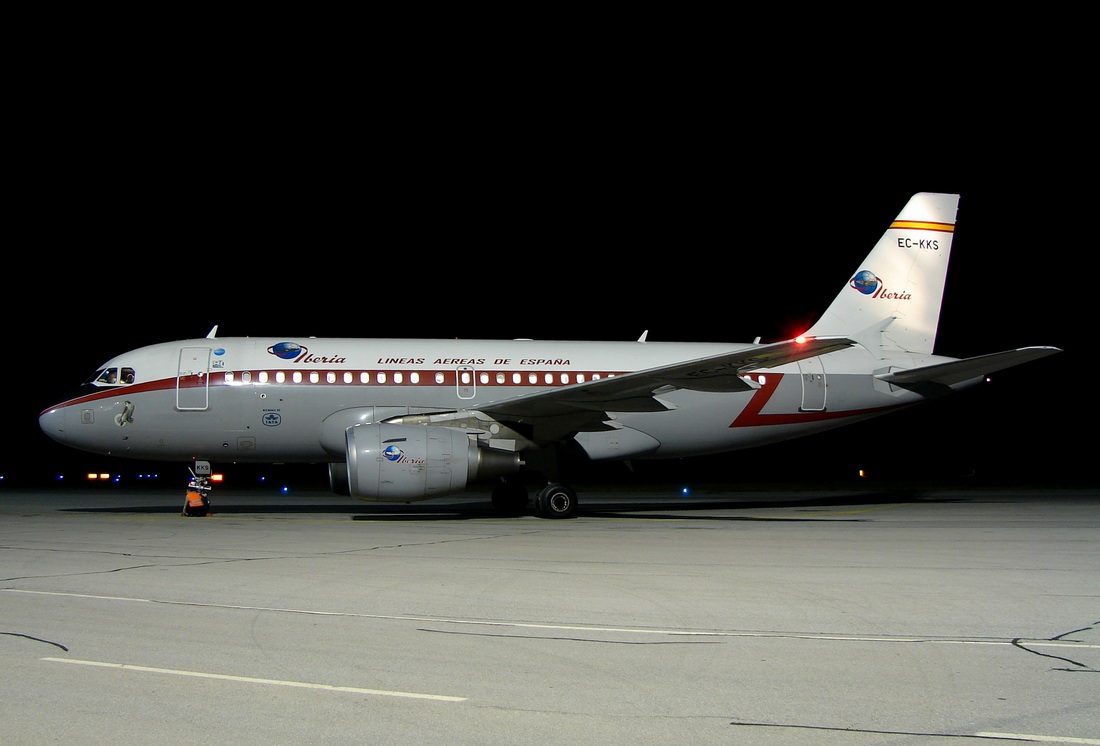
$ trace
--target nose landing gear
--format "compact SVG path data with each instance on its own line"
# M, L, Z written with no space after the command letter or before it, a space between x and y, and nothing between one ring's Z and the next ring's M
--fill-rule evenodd
M209 495L212 489L210 482L210 463L203 461L196 461L195 469L190 470L192 475L187 487L184 506L181 514L186 517L203 517L211 515Z

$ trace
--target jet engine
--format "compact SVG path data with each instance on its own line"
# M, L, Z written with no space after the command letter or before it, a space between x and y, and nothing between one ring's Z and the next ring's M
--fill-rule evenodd
M471 483L517 472L524 464L519 453L478 446L462 429L434 426L413 426L381 423L354 425L346 429L346 464L330 465L330 478L334 491L364 500L406 502L428 499L462 491Z

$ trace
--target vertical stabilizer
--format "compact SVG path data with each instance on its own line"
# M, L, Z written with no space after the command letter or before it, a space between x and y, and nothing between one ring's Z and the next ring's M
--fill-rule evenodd
M959 199L958 194L918 193L910 199L819 320L806 332L807 336L850 336L877 353L880 347L930 355L934 347Z

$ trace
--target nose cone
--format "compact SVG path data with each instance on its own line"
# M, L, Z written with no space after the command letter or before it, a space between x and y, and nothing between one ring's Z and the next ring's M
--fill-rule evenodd
M66 427L66 408L58 406L46 410L41 413L39 417L39 423L40 427L45 434L52 439L63 444L67 444Z

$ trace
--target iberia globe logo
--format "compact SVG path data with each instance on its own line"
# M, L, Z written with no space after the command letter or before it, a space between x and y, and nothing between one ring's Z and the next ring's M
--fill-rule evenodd
M296 342L281 342L268 348L268 352L283 360L291 360L296 358L307 350Z
M406 455L402 449L394 445L390 445L382 450L381 454L383 458L393 463L413 466L422 465L427 461L423 458L412 458Z
M850 286L865 295L869 295L875 292L881 284L881 280L871 272L867 270L860 270L850 281Z

